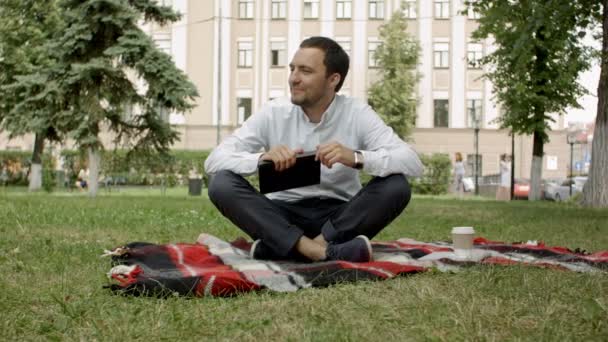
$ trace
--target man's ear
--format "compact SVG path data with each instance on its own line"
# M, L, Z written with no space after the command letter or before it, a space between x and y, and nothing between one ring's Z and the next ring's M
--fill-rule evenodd
M339 73L335 73L331 75L329 80L332 89L336 89L335 88L340 81L341 79L341 77Z

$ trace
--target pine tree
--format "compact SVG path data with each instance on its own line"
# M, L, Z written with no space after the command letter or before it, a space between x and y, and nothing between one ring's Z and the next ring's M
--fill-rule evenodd
M46 81L43 77L35 76L40 70L44 70L52 64L53 60L44 47L50 38L60 29L60 20L56 1L28 0L3 0L0 4L0 129L8 132L11 139L28 133L35 133L35 140L30 169L29 191L40 190L42 183L42 157L45 141L58 142L61 138L51 122L53 110L54 93L43 93L41 97L34 99L28 97L29 92L24 88L40 90L45 87ZM27 77L21 76L29 74L33 76Z
M167 113L187 111L193 107L193 100L198 94L194 86L183 72L177 68L169 56L157 48L152 39L137 25L141 19L163 25L179 20L180 15L169 7L159 6L155 0L62 0L61 11L64 30L45 46L54 59L56 64L42 72L23 76L21 84L32 99L39 99L48 94L57 94L52 122L57 130L65 133L76 142L79 148L88 150L90 175L89 190L92 197L97 193L100 153L104 146L99 136L103 129L114 134L116 143L120 143L137 153L165 153L178 138L178 132L166 121ZM45 86L41 89L26 86L26 80L45 80ZM138 89L138 80L145 81L145 89Z

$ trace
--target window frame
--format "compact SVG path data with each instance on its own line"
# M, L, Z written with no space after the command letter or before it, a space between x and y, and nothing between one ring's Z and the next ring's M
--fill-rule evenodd
M237 68L253 68L253 41L237 41ZM248 49L244 48L245 45L248 45Z
M340 45L350 58L351 56L352 45L352 41L349 37L349 39L335 39L336 42Z
M375 53L377 49L380 45L382 41L376 40L368 40L368 68L379 68L378 64L375 58ZM374 46L373 50L372 46Z
M450 66L450 42L433 42L433 67L436 69L448 69ZM448 46L444 49L437 48L439 47ZM439 57L439 64L438 61L438 55Z
M304 0L303 3L302 11L302 15L303 19L307 20L314 19L318 19L320 15L320 1L318 0ZM310 9L311 13L307 15L306 11L308 10L306 8L308 4L310 5Z
M168 33L157 33L153 35L153 40L155 44L156 48L170 56L172 56L172 42L171 35Z
M287 60L286 55L287 45L286 41L270 41L270 67L274 68L285 67L287 64ZM272 45L282 45L275 49ZM277 64L274 63L275 55L276 50L276 54Z
M343 20L348 20L352 18L352 0L336 0L336 19ZM346 8L348 8L348 13L346 16ZM340 7L342 7L342 11L340 11Z
M407 0L403 1L403 15L408 19L416 19L418 16L417 12L418 8L417 4L417 0Z
M385 16L385 1L383 0L368 0L368 19L373 20L383 20ZM372 8L374 9L373 12L373 16L372 13Z
M271 19L275 20L286 19L287 9L287 0L272 0L271 3ZM275 8L276 10L277 13L275 13Z
M451 6L450 0L434 0L434 9L433 7L434 14L434 18L437 19L443 20L450 19L450 4Z
M254 0L239 0L238 5L239 5L238 10L238 18L241 19L246 19L248 20L253 19Z
M467 44L467 68L472 69L481 69L482 65L480 61L484 57L483 50L483 44L474 42L472 42Z
M243 124L252 114L252 98L250 97L236 97L236 103L237 123L239 124ZM241 106L241 102L244 100L249 100L248 107L249 112L247 115L247 106ZM245 108L244 111L242 119L239 110L241 108Z
M433 127L438 128L449 128L450 119L449 106L449 99L434 99L433 102ZM442 123L442 121L440 117L438 120L438 104L440 101L445 103L445 126L441 125L438 125L438 123ZM439 113L439 114L443 114L444 113Z

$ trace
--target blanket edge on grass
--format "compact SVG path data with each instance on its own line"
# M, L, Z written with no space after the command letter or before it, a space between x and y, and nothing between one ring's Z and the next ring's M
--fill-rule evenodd
M436 269L443 272L456 271L476 265L525 265L580 272L595 272L608 273L608 251L592 253L560 247L549 247L541 242L509 243L494 241L479 237L475 239L473 253L466 260L455 255L451 244L447 242L423 242L407 238L384 242L372 242L374 253L373 262L355 263L340 261L305 263L290 261L268 261L251 259L248 254L251 243L241 237L230 243L208 234L202 234L197 243L154 244L142 242L135 242L114 249L103 254L112 258L112 269L107 273L112 282L108 287L117 292L138 295L230 296L235 294L266 289L279 292L290 292L305 288L326 286L338 283L366 280L382 280Z

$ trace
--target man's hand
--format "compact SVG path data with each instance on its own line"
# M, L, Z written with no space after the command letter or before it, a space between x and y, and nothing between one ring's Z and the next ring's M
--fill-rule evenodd
M264 160L273 161L276 171L283 171L295 165L296 161L296 156L303 153L303 149L300 148L293 150L284 145L273 146L269 151L263 153L259 160Z
M330 169L336 163L340 163L346 166L350 167L354 167L355 163L354 155L354 151L346 147L335 141L327 143L318 145L315 160L320 160L321 163Z

